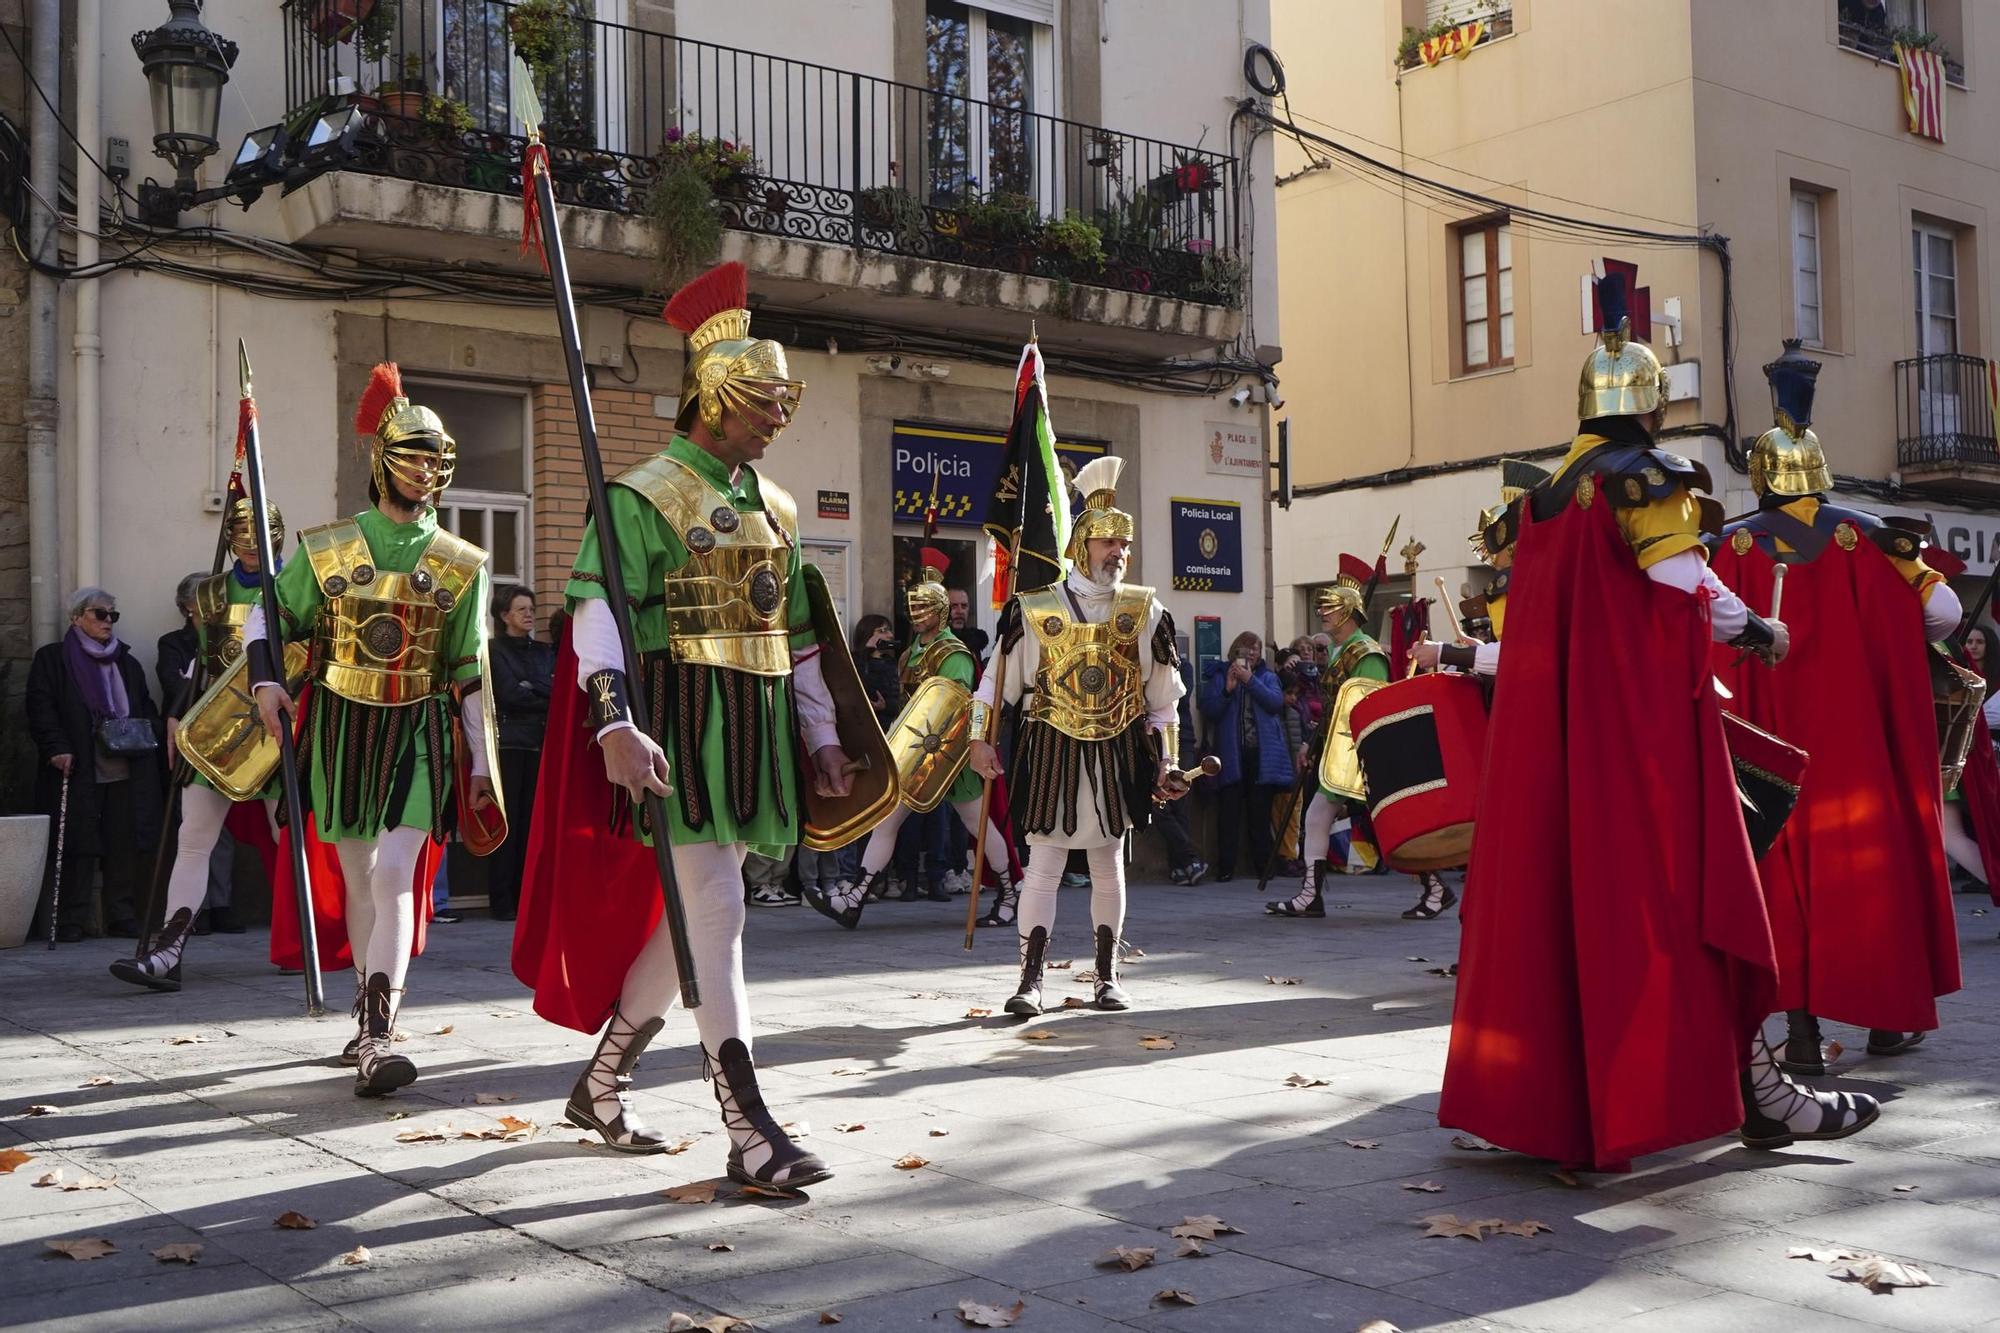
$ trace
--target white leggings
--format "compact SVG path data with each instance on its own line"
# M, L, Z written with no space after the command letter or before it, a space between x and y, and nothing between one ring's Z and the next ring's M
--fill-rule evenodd
M1327 797L1315 784L1311 800L1302 823L1300 857L1310 871L1315 864L1328 858L1331 839L1336 822L1344 812L1343 803Z
M676 845L672 850L673 864L686 911L690 948L700 989L701 1004L692 1012L703 1047L713 1054L732 1036L751 1046L749 1017L742 963L742 934L746 918L742 874L747 845L706 843ZM618 1006L626 1022L636 1027L665 1016L680 995L669 930L662 919L626 973Z
M1017 919L1020 936L1024 941L1038 925L1052 937L1056 915L1057 895L1070 848L1030 839L1030 858L1024 868ZM1093 927L1110 926L1115 936L1121 932L1126 903L1125 882L1121 842L1111 841L1085 849L1090 874Z
M876 874L889 864L894 855L898 831L911 812L908 806L899 804L872 832L863 854L862 867L865 874ZM999 876L1005 876L1010 863L1006 844L997 827L989 821L986 836L986 863ZM954 803L952 807L969 833L975 829L980 816L981 798L972 798L965 801Z
M356 973L364 981L376 971L386 974L391 990L404 987L414 938L416 913L414 873L429 836L426 828L400 827L383 831L378 840L344 839L334 843L345 885L346 922Z
M167 901L163 921L171 920L177 911L185 909L192 913L199 911L207 891L209 860L233 803L219 792L203 784L191 782L183 790L180 797L181 819L175 858L168 884ZM273 817L275 801L263 801L267 821Z
M1946 803L1943 825L1944 846L1949 859L1978 879L1981 884L1987 883L1982 854L1970 827L1969 818L1963 800Z

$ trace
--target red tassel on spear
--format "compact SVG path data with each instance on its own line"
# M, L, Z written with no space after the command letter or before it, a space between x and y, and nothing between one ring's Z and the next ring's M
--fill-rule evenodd
M532 250L538 258L544 275L550 273L549 261L541 236L541 212L536 183L537 173L548 174L550 170L549 154L540 137L541 110L532 83L523 63L516 60L513 67L511 97L513 116L522 123L528 142L523 154L521 169L523 220L519 253L526 255Z

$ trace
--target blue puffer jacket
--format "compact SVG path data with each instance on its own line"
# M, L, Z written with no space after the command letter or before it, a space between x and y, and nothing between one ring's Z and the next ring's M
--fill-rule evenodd
M1283 688L1278 676L1262 661L1254 667L1251 678L1232 692L1225 689L1230 662L1226 658L1207 664L1199 704L1210 724L1209 734L1222 766L1219 781L1225 785L1239 782L1243 776L1240 740L1240 711L1247 699L1255 711L1255 724L1258 740L1255 780L1259 786L1289 787L1295 778L1294 760L1287 745L1282 718Z

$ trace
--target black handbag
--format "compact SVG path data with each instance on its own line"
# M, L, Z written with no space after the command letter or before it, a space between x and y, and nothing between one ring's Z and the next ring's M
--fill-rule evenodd
M98 725L98 743L108 754L120 756L136 756L151 753L159 748L159 740L151 721L143 717L104 718Z

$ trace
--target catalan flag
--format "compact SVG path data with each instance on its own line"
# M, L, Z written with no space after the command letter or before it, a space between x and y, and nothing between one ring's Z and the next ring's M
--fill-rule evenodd
M1909 130L1913 134L1943 143L1945 139L1947 68L1943 56L1935 49L1910 47L1896 42L1894 49Z

